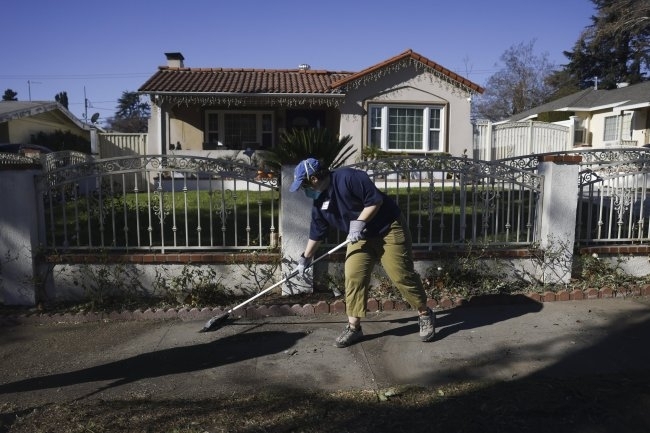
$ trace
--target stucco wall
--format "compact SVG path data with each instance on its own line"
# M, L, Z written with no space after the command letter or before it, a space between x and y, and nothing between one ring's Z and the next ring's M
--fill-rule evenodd
M170 143L176 144L180 143L183 150L203 150L204 134L202 128L202 121L201 116L202 110L197 110L196 107L174 107L173 112L169 120L169 129Z
M414 104L423 103L444 104L446 112L445 136L447 148L444 150L455 156L462 156L464 150L472 151L472 127L470 119L470 112L471 104L469 100L470 94L438 78L433 74L411 66L404 69L382 76L378 81L370 81L356 89L350 89L347 93L346 101L341 105L341 120L340 135L352 135L352 142L357 148L358 156L363 145L367 144L367 133L364 119L368 103L375 102L389 101L393 103L403 103Z
M33 305L36 299L35 286L35 276L32 258L38 246L38 229L36 197L34 185L34 178L39 172L34 169L24 171L0 171L0 201L3 205L0 234L0 301L8 305Z

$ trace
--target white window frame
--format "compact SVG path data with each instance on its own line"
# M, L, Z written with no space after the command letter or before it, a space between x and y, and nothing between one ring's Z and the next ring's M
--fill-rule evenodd
M411 153L421 153L444 152L446 148L446 143L445 141L446 109L445 105L433 104L429 105L417 104L381 104L373 103L368 105L368 116L367 120L368 140L369 145L373 130L380 130L380 149L387 152L402 153L406 152ZM388 126L389 116L389 110L395 108L401 108L422 110L422 136L423 140L419 149L389 149L389 130ZM440 114L440 128L432 128L430 124L431 110L438 110ZM430 132L433 130L437 131L439 135L438 149L430 150ZM373 126L373 109L379 109L381 118L378 126Z
M217 133L218 137L217 146L221 146L233 148L232 146L225 143L225 114L255 114L256 118L255 123L255 141L250 141L242 142L240 146L249 145L254 145L261 146L263 143L263 137L266 135L270 136L271 142L269 147L274 147L274 135L275 117L273 111L239 110L206 110L204 116L205 121L204 142L208 143L209 134ZM215 131L209 129L209 117L216 114L218 116L217 121L218 129ZM265 116L271 116L270 129L264 129L264 124L263 120Z
M631 112L624 112L620 114L608 116L606 116L603 121L603 142L606 143L618 142L621 140L631 140L632 136L632 122L633 116ZM614 131L610 131L613 127Z

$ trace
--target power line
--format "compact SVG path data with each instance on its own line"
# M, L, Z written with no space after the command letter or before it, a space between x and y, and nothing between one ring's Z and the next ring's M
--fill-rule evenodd
M58 74L54 75L19 74L14 74L0 75L0 79L20 79L31 78L47 80L64 80L69 79L73 80L78 79L102 79L129 78L148 77L152 75L151 71L146 73L125 73L103 74L85 74L63 75Z

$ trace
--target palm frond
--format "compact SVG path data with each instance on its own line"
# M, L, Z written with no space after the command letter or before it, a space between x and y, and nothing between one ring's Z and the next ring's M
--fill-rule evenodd
M274 156L268 160L274 164L280 166L284 164L296 164L305 158L312 157L318 159L323 165L332 169L339 167L351 156L356 152L353 145L348 143L353 139L350 135L339 137L330 133L327 129L317 128L309 129L293 129L283 132L280 137L281 142L273 151Z

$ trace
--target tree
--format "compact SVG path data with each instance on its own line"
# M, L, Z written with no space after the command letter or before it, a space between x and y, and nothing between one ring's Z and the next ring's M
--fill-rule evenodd
M17 93L11 89L6 89L2 97L2 100L5 101L17 101Z
M63 91L55 95L55 100L68 110L68 99L67 92Z
M148 103L142 102L139 94L135 92L124 91L118 102L117 110L114 117L107 119L107 124L110 130L128 133L140 133L147 132L148 119L150 116L150 108Z
M626 82L632 84L645 80L647 71L650 67L650 0L592 0L597 10L597 14L591 18L593 23L584 30L575 44L572 51L565 51L564 54L570 62L564 66L565 80L554 77L555 81L563 81L562 85L580 89L588 88L597 84L599 88L608 89L615 88L618 83Z
M546 102L548 95L553 93L554 89L547 81L548 76L554 71L554 65L548 61L548 53L537 56L533 52L535 40L526 44L522 43L512 46L503 53L500 59L504 63L504 67L487 80L484 94L476 98L473 109L475 117L494 121L502 120Z

